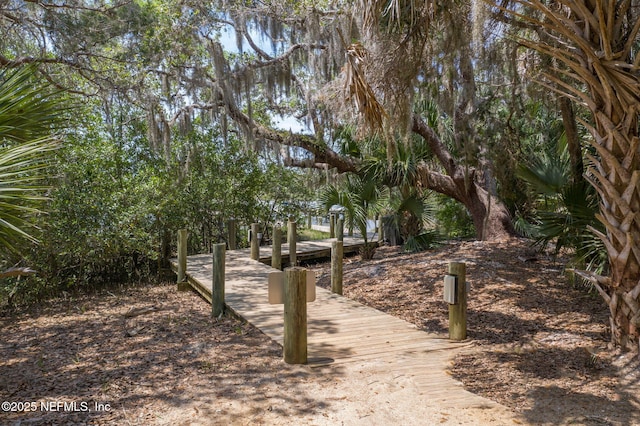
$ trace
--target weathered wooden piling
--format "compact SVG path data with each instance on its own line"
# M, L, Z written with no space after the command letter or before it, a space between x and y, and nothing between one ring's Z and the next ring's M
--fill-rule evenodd
M331 238L335 238L335 233L336 217L334 213L330 214L329 223L330 230L329 233L330 234L329 237Z
M343 241L344 239L344 219L342 218L338 218L336 222L336 237L338 241Z
M289 364L307 364L307 322L306 289L306 269L298 267L290 267L285 270L284 301L284 337L283 341L284 351L284 361Z
M250 240L251 253L250 255L252 260L259 260L259 243L258 239L259 227L259 223L252 223L251 226L251 242Z
M228 242L229 250L235 250L237 247L237 242L236 238L237 230L236 220L232 219L227 222Z
M212 314L214 317L218 317L224 313L225 293L225 267L226 245L227 244L221 243L213 245L212 284Z
M178 291L185 291L189 290L190 286L186 281L187 253L187 248L188 234L186 229L180 229L178 231L177 252L178 256L177 279L177 287Z
M343 294L342 283L343 285L343 256L344 250L342 241L332 241L331 258L331 288L333 293L341 295Z
M282 245L282 231L280 225L275 225L273 229L272 257L271 258L271 266L276 269L281 269L282 265L282 253L281 249Z
M295 266L297 263L297 246L296 242L297 236L297 231L296 222L290 219L288 222L288 231L287 235L289 256L289 262L290 266Z

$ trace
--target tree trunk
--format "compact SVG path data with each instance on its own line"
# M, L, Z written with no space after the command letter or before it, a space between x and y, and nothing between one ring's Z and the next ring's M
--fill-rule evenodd
M511 218L507 208L497 197L492 195L483 188L476 169L464 167L456 163L456 162L438 136L418 115L413 117L413 131L425 139L447 174L435 172L425 163L418 165L420 180L417 185L437 192L455 199L463 204L469 213L475 226L477 238L483 240L500 240L514 236L515 234Z
M609 278L587 273L610 309L612 342L624 348L634 347L638 350L640 322L640 141L638 129L638 116L640 109L640 77L637 70L640 59L636 46L640 32L640 15L634 2L611 2L589 1L559 2L563 7L550 7L547 1L528 0L518 2L540 13L540 19L527 15L529 24L550 30L552 37L533 40L521 39L520 44L534 49L555 59L558 67L545 74L549 81L555 84L558 91L585 105L593 115L595 125L581 122L590 132L593 155L587 154L590 166L585 177L596 189L600 198L600 212L596 218L606 226L606 233L591 229L604 243L608 255L610 271ZM501 3L498 7L504 12L513 13Z
M468 198L464 204L470 214L476 230L477 239L491 241L508 239L515 235L511 217L509 212L505 205L496 197L490 194L476 183L473 188L469 191Z
M501 200L487 192L476 179L473 168L470 175L465 176L464 167L457 166L453 177L432 171L428 164L418 164L419 180L416 184L421 188L429 189L457 200L465 206L473 221L478 239L489 241L502 240L513 237L515 233L509 211Z
M567 143L568 150L572 167L572 178L573 182L579 182L583 180L584 168L583 163L582 152L575 115L571 101L568 97L562 96L559 100L561 112Z
M590 168L587 178L600 194L600 213L596 216L605 226L607 230L606 235L591 229L605 243L609 261L610 273L608 278L598 277L599 291L609 306L612 337L612 343L624 348L637 350L640 343L640 219L640 159L637 117L631 117L627 120L617 120L617 125L602 113L596 115L597 129L590 129L594 137L591 143L598 151L600 155L598 159L591 157L591 162L596 166Z

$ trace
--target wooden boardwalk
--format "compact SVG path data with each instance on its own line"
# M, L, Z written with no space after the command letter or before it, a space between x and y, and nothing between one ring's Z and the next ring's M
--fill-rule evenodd
M445 337L420 331L412 324L321 288L316 287L316 301L308 304L308 360L311 367L331 365L360 368L365 365L381 373L404 377L412 381L424 398L445 408L495 410L503 418L509 418L509 413L505 408L491 401L464 390L461 384L445 373L454 352L467 344L450 341ZM225 278L226 305L239 316L245 319L281 345L283 340L283 305L269 305L267 289L268 274L274 270L268 265L250 259L248 250L227 251ZM211 301L212 263L210 254L188 256L187 267L187 277L192 286L207 299ZM308 256L313 251L325 250L331 245L331 240L297 243L298 258L306 251ZM262 247L261 260L267 258L266 247ZM176 269L175 260L172 264ZM283 254L286 248L283 244Z
M304 241L296 243L296 253L297 261L301 262L319 259L325 259L330 258L331 246L332 240L316 240L314 241ZM357 253L364 244L364 239L345 236L343 241L344 245L344 254ZM269 265L271 264L271 246L262 246L260 252L260 261ZM283 244L281 252L283 265L287 266L289 263L289 253L288 244ZM248 248L244 250L236 250L239 252L246 252L246 256L250 257Z

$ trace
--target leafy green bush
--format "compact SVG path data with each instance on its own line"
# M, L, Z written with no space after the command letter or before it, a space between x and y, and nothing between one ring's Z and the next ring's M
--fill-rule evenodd
M436 213L437 226L441 234L449 238L470 238L476 235L475 228L471 218L467 211L462 204L450 198L439 195L437 196L438 206Z
M226 222L233 217L239 225L258 221L266 223L273 217L273 204L287 202L287 213L298 213L295 195L282 196L283 192L296 194L296 190L282 191L286 184L305 186L298 173L273 165L268 166L252 151L246 150L242 142L231 135L225 142L215 127L199 126L186 135L175 134L168 163L164 152L155 152L145 137L145 124L134 119L106 126L100 108L88 106L83 113L84 122L69 134L51 169L49 200L44 209L49 213L39 217L39 245L33 246L26 259L27 264L37 271L37 275L18 281L14 279L1 284L0 296L12 294L12 301L18 303L80 289L152 279L160 272L167 272L166 260L174 252L177 230L183 228L189 230L189 253L208 252L211 244L226 240ZM121 117L134 115L128 112ZM241 242L244 235L238 232Z

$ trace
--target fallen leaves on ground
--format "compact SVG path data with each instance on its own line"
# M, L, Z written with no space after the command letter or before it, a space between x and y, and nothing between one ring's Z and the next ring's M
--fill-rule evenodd
M49 301L26 311L0 317L0 400L18 402L88 403L88 409L54 411L0 412L0 424L260 424L305 424L305 415L318 419L332 402L331 397L308 394L310 384L330 392L340 380L339 376L283 364L281 348L253 327L235 318L211 319L211 307L194 293L177 292L174 284L127 287L93 295ZM349 297L409 321L424 330L447 336L448 306L442 299L443 278L449 261L465 261L470 285L467 335L473 344L455 357L449 372L469 389L519 411L530 424L640 425L639 371L637 359L608 349L608 311L599 297L570 282L564 273L564 260L533 252L524 240L513 240L501 243L453 242L428 252L407 254L394 247L380 247L371 262L348 257L344 267L344 294ZM309 266L319 272L319 285L329 287L329 263Z
M636 357L607 349L609 335L607 307L597 294L570 280L564 271L566 259L534 251L526 240L514 239L502 242L462 241L447 243L435 250L411 254L401 252L398 247L380 247L372 261L363 261L356 257L345 259L343 291L345 296L403 319L426 331L448 336L448 305L443 300L443 284L449 262L464 262L470 287L467 321L468 337L474 345L456 357L449 372L469 390L501 403L521 413L534 424L640 424L640 371ZM319 276L319 285L330 289L330 271L327 264L313 266Z
M136 286L89 296L51 301L29 310L0 318L3 339L0 345L0 401L11 401L19 410L0 412L0 424L191 424L232 424L239 419L253 419L258 425L264 415L283 417L303 413L308 407L304 393L295 396L296 388L306 381L306 372L283 364L281 348L249 324L231 317L211 319L211 307L194 293L176 292L175 283L155 286ZM293 394L278 392L285 382ZM37 403L34 407L24 407L24 402Z

